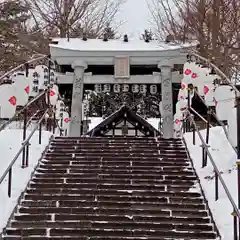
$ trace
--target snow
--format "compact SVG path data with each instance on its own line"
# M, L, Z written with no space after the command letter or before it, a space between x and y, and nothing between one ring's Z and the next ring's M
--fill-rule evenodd
M148 117L147 122L153 126L156 130L159 130L159 123L160 119L158 118L149 118Z
M88 119L91 121L89 125L89 131L90 131L95 127L100 124L103 120L103 118L101 117L92 117Z
M38 143L38 131L36 131L32 138L30 142L31 144L29 154L29 167L22 169L21 166L22 155L18 158L13 167L12 174L12 195L9 199L7 194L8 184L8 175L0 186L0 232L6 225L11 213L16 205L18 199L22 192L25 188L38 161L42 153L47 145L52 134L50 132L42 131L42 143L40 146ZM8 129L0 132L0 142L1 150L0 165L1 163L0 172L0 177L1 177L21 147L22 137L23 130L19 129ZM31 133L28 129L27 136Z
M54 38L53 41L57 41L59 44L50 44L50 48L58 48L72 50L85 51L83 52L92 51L112 51L116 52L127 51L154 51L175 50L183 48L191 47L196 45L196 42L191 43L177 44L172 43L168 44L161 42L157 40L153 40L147 43L143 40L137 40L129 39L129 42L125 42L121 39L113 40L111 39L105 42L101 39L88 39L86 42L81 39L77 38L70 38L69 41L65 38Z
M222 239L228 240L233 238L233 218L231 214L233 212L233 208L219 180L219 199L215 202L215 179L214 175L213 168L209 159L207 167L202 168L202 150L200 146L201 142L196 133L196 143L195 147L192 143L192 133L187 133L184 135L190 155L193 161L194 166L200 179L201 185L205 193L207 199L215 221L222 237ZM235 152L230 144L227 139L222 127L214 127L210 129L210 133L209 150L219 170L222 174L222 176L236 204L237 202L237 176L236 165L237 157ZM206 130L199 131L205 139Z

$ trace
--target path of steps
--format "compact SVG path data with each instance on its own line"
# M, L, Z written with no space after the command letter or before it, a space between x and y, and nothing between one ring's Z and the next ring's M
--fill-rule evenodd
M194 185L197 179L181 141L177 140L159 140L157 143L155 138L135 138L131 137L123 138L63 138L59 137L52 141L50 149L39 165L10 224L5 230L3 239L45 239L112 240L130 240L153 239L157 240L184 239L217 239L203 198L198 190L189 191Z

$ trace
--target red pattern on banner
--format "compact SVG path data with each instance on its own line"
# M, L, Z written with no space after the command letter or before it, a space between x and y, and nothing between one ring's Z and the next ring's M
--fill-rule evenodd
M204 95L206 95L209 91L208 85L207 87L205 84L203 91L204 89Z
M17 100L15 96L13 96L8 100L12 106L16 106L17 102Z
M181 86L182 89L185 89L186 87L186 85L182 83Z
M66 123L67 123L71 120L69 118L65 118L64 121Z
M184 73L186 75L190 75L192 71L190 69L186 69Z
M177 124L179 124L181 121L178 119L176 119L175 122Z
M192 77L193 79L197 78L197 74L196 73L192 73Z
M27 94L29 94L30 87L28 86L24 89Z
M50 93L51 98L52 97L55 96L55 91L51 90Z

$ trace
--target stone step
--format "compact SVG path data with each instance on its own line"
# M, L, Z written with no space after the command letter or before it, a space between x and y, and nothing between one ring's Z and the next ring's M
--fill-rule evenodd
M55 173L62 174L73 173L78 174L76 173L83 174L97 174L100 176L105 174L117 176L123 174L127 177L131 178L131 175L139 175L141 174L147 176L149 175L149 171L154 175L158 175L156 174L162 175L173 176L171 175L186 176L192 176L196 174L192 171L182 171L174 170L176 171L171 171L168 169L141 169L128 168L124 170L123 170L116 168L109 168L109 169L98 167L100 168L90 169L81 168L73 167L69 167L67 168L51 168L53 169L47 168L38 168L35 172L42 173Z
M187 154L185 153L180 153L167 154L169 153L164 154L160 154L156 152L155 153L145 152L138 152L140 153L128 151L122 152L116 152L116 151L112 153L108 151L103 152L101 151L92 152L86 151L76 151L68 152L63 149L62 152L58 151L47 152L45 155L45 158L52 157L50 158L60 159L65 157L76 158L81 157L88 158L97 157L101 158L110 157L126 157L131 158L133 155L133 157L144 158L142 157L148 158L152 158L157 157L160 159L164 158L167 159L179 159L177 160L187 159Z
M57 214L63 214L61 213L70 214L83 214L81 213L90 214L106 214L113 215L117 214L130 215L155 215L166 216L170 216L170 210L164 210L156 208L152 209L132 209L131 207L121 208L115 209L117 208L109 208L111 207L105 208L97 207L93 208L89 207L74 208L64 207L34 207L30 208L21 206L19 206L18 212L22 214L27 214L25 213L32 214L36 214L41 213L46 214L50 213ZM191 211L183 210L179 211L175 210L176 214L195 214L198 216L207 216L205 211Z
M68 169L69 170L74 170L76 169L78 171L82 169L84 171L91 171L100 170L97 172L104 172L113 171L124 172L128 173L130 170L132 173L139 172L146 172L150 170L154 173L155 172L166 172L166 173L170 171L173 172L193 172L193 171L192 167L172 166L160 166L156 165L151 167L152 166L147 165L143 166L138 166L134 165L131 163L128 165L122 166L124 165L114 165L110 166L107 164L103 164L102 162L98 162L100 163L92 165L86 164L71 164L73 163L67 164L62 164L42 163L39 165L39 169L60 170Z
M107 166L127 166L131 164L133 165L131 166L142 166L151 167L155 166L172 167L174 166L179 167L183 167L190 166L192 167L188 160L180 161L170 161L158 159L151 159L149 160L137 158L130 158L132 159L126 158L117 158L117 162L115 158L105 158L105 157L101 159L99 158L90 158L86 159L82 158L76 159L68 159L70 158L57 160L55 159L43 159L42 158L41 163L46 164L64 164L71 165L69 164L76 165L74 164L85 165L90 165L88 166L95 165L104 164Z
M146 140L150 139L155 140L158 138L154 137L147 137L143 136L145 137L137 136L117 136L111 137L113 136L97 137L91 137L91 138L87 136L75 137L56 136L55 139L78 139L85 140L85 141L90 139L93 140L108 140L108 141L112 140L116 140L116 141L120 139L130 139L137 140L135 139L142 140ZM174 141L179 141L179 139L172 138L168 139ZM163 139L158 139L161 140ZM166 140L168 140L167 138Z
M51 143L50 148L51 149L66 149L70 150L75 149L76 150L83 149L90 150L94 149L99 150L105 149L103 150L113 150L117 151L123 149L128 149L142 151L146 151L151 149L151 151L157 151L159 150L164 152L165 151L169 151L169 152L173 151L177 151L181 152L186 151L186 148L181 145L172 146L167 144L165 145L156 145L152 146L152 144L147 144L149 145L143 144L139 145L127 144L116 144L112 145L102 144L77 144L69 143L71 144L65 143L66 144Z
M38 200L47 201L60 201L58 200L64 201L64 200L68 201L72 200L79 201L95 201L96 198L100 201L122 201L149 202L147 201L156 202L164 202L169 201L169 203L196 204L203 204L203 198L201 197L188 197L172 195L173 196L140 196L118 195L110 194L112 195L102 195L86 194L80 195L82 194L74 194L76 195L68 194L49 194L45 193L41 194L33 193L25 193L24 198L25 200L40 201Z
M16 214L13 221L36 222L53 221L51 220L58 221L68 221L72 222L77 221L77 222L92 221L99 221L99 222L103 221L110 222L115 221L120 222L124 221L125 222L138 222L143 223L147 222L158 223L171 223L176 224L174 223L181 224L204 224L211 225L210 218L208 217L198 218L200 217L194 217L190 216L186 218L184 217L167 217L146 215L142 216L135 215L133 216L115 215L111 215L97 214L99 215L91 214L54 214L56 215L48 214L42 214L38 213L40 214L19 214L21 215Z
M52 195L57 194L67 194L78 195L89 194L103 196L113 195L120 196L149 196L160 196L158 197L164 196L168 197L172 196L193 197L200 197L201 195L200 193L196 192L191 192L173 191L169 191L147 190L138 191L136 190L127 190L121 189L123 190L105 189L63 189L45 188L37 189L27 188L25 192L29 194L33 193L37 194L42 193L40 194L48 193L52 193Z
M105 152L96 152L92 153L84 152L76 152L71 153L63 152L49 152L45 154L45 157L49 157L47 156L54 157L71 157L73 153L75 154L75 157L95 156L100 157L108 156L111 157L119 156L124 157L129 157L133 156L138 157L140 158L144 156L147 157L162 157L166 155L162 155L160 156L157 152L155 153L132 153L128 151L129 152L123 152L119 153L117 152L113 153ZM176 155L170 155L167 157L176 157ZM184 158L184 155L183 156ZM180 159L180 156L179 157Z
M100 163L98 162L113 163L118 164L125 163L129 163L131 162L136 164L144 164L148 163L153 165L158 164L162 164L173 165L177 164L182 165L188 165L190 164L187 158L181 159L171 159L171 161L166 160L159 157L153 157L149 158L143 157L137 157L133 156L129 157L125 157L113 156L115 157L109 156L99 157L93 156L89 156L85 157L79 156L73 158L72 156L67 156L57 157L55 158L51 156L48 157L44 156L43 162L46 161L58 163L70 161L74 163Z
M166 231L166 229L152 231L146 230L134 230L127 229L123 230L119 229L105 229L83 228L54 228L50 229L42 228L9 228L5 230L7 235L32 236L46 235L55 236L67 236L90 237L94 237L101 236L104 240L106 235L106 237L142 237L144 236L147 240L150 237L180 237L184 238L185 236L194 238L203 239L215 239L217 235L210 231L210 232L198 230L192 231L177 231L174 229Z
M40 191L43 189L49 189L54 188L56 192L57 191L62 191L62 192L66 191L70 193L71 192L78 192L82 190L83 189L95 189L102 190L100 189L107 190L117 190L122 191L120 190L143 191L174 191L172 192L179 191L187 191L191 188L192 189L193 188L189 186L173 185L158 185L136 184L108 184L84 183L66 183L62 184L36 183L30 183L30 188L35 189L39 189Z
M126 229L131 230L146 230L150 231L155 230L164 230L164 229L180 231L194 231L199 230L208 231L212 231L212 225L198 224L193 225L185 223L185 224L172 223L168 222L161 223L153 222L137 222L130 220L126 221L120 221L122 222L116 221L107 222L91 221L77 221L73 222L67 221L37 221L31 223L31 227L36 228L70 228L75 229L79 228L100 229L107 229L122 230ZM29 221L13 221L11 224L11 228L23 228L28 225L29 225Z
M140 209L138 204L136 208L132 207L134 206L122 207L117 208L108 206L104 207L99 206L95 207L88 206L74 207L37 207L25 207L20 205L18 211L19 213L28 214L36 214L41 213L45 214L49 213L56 214L84 214L105 214L114 215L118 214L129 215L151 215L169 216L188 216L207 217L209 213L205 210L189 209L185 208L175 209L169 209L149 208L143 205Z
M137 161L138 158L140 162L149 159L149 161L155 160L162 161L181 162L186 163L186 162L190 163L186 157L178 157L174 156L168 157L156 155L150 156L145 156L127 155L123 156L115 155L100 155L102 154L94 155L89 155L83 156L79 154L72 154L55 156L50 154L44 156L44 159L47 160L63 161L65 160L84 161L90 161L94 160L94 161L98 160L98 161L102 160L103 161L105 160L114 162L118 163L119 162L123 162L127 160L128 162L133 161Z
M90 237L86 236L87 237L69 236L62 237L57 236L53 236L49 237L45 236L27 236L29 237L20 238L26 240L32 240L30 239L37 240L58 239L69 240L77 240L75 239L82 240L103 240L103 238L98 236L94 237ZM104 237L104 240L140 240L144 239L144 240L147 238L143 237ZM182 240L183 238L178 238L174 237L174 239L170 237L148 237L147 239L150 240ZM2 238L5 240L19 240L19 236L6 236ZM184 240L199 240L199 237L198 239L190 237L185 237L184 236Z
M57 184L53 184L43 183L45 184L39 183L30 183L30 188L34 189L40 189L38 190L45 189L50 189L52 188L59 191L61 190L74 191L76 190L79 191L83 189L96 189L101 190L99 189L108 190L112 190L110 189L117 190L122 190L143 191L147 190L152 191L165 191L166 187L165 185L143 185L135 184L137 185L124 184L126 185L120 184L105 184L83 183L75 183ZM176 187L174 186L168 186L171 187ZM179 186L181 187L179 188L183 187L185 186Z
M168 180L197 180L197 176L195 175L184 176L186 175L179 176L176 172L175 175L170 176L164 175L145 173L147 174L113 174L115 175L110 174L106 174L86 173L82 174L72 173L59 173L55 172L49 173L50 172L41 173L37 172L33 175L36 177L45 178L43 177L50 178L62 178L60 177L67 178L77 179L80 178L86 178L105 179L109 179L107 180L114 179L125 179L140 180L138 179L147 180L152 180L156 179L161 180L161 179Z
M81 149L94 149L98 148L113 149L122 149L122 147L129 148L133 149L146 150L149 148L152 150L171 151L186 151L186 148L182 145L176 145L176 148L168 144L123 144L119 144L115 143L113 144L105 143L107 144L92 143L94 144L86 143L78 143L74 144L66 142L59 143L53 142L51 142L50 147L50 148L57 149L61 148L70 149L80 148Z
M65 156L74 153L77 155L93 155L93 156L97 154L110 155L114 155L119 154L120 156L124 156L128 154L137 155L142 156L140 155L153 156L157 155L164 156L168 156L166 155L172 156L176 156L176 155L180 157L183 156L187 156L187 155L186 151L180 151L176 150L172 151L150 150L146 150L131 149L124 147L121 148L123 149L109 149L105 148L97 149L79 149L81 148L73 149L64 149L66 148L52 149L50 148L46 154L47 155L51 154L56 156L61 155Z
M30 181L33 183L46 184L44 183L51 184L65 184L63 183L70 184L74 184L79 183L79 184L83 183L92 184L90 183L97 184L109 184L109 180L104 179L90 178L80 178L76 179L68 178L35 178L35 177ZM182 180L178 181L174 180L167 180L159 179L161 180L156 179L150 180L140 180L142 179L137 180L123 179L118 180L118 179L111 178L110 182L112 183L110 184L122 184L120 185L129 184L144 184L148 185L151 184L170 185L183 186L187 186L192 187L195 183L195 181L190 181Z
M58 239L69 240L77 240L75 239L82 240L103 240L103 238L98 236L94 237L90 237L86 236L87 237L69 236L64 236L66 237L58 236L50 236L52 237L44 236L27 236L29 237L20 238L26 240L32 240L30 239L37 240ZM104 237L104 240L139 240L146 239L145 237ZM173 240L173 238L165 237L148 237L148 240ZM7 236L2 238L5 240L19 240L19 236ZM184 240L199 240L199 238L197 239L195 239L191 237L185 237L184 236ZM182 240L183 238L178 238L174 237L174 240Z
M111 165L103 164L101 163L92 165L80 164L59 164L45 163L41 163L39 166L39 170L45 170L47 169L56 171L58 170L60 171L65 170L72 172L81 171L86 173L89 172L96 172L96 170L99 174L104 173L112 172L123 173L137 173L141 174L142 173L148 173L146 172L150 171L153 173L160 173L165 175L169 173L169 172L176 173L176 172L181 173L185 173L183 172L189 173L191 172L195 174L192 168L193 167L173 166L160 166L156 165L151 168L150 166L137 166L130 163L129 165L115 165L117 164Z
M53 140L50 145L50 146L57 147L69 147L67 148L76 147L83 147L90 148L88 147L97 148L116 148L125 147L129 148L129 147L133 148L142 149L148 148L155 149L167 149L172 150L176 149L181 150L185 150L185 146L181 143L166 143L146 142L139 142L141 143L135 142L87 142L67 141L61 141L63 142L55 141Z
M63 188L37 188L35 189L31 188L26 190L26 193L45 193L60 194L58 193L67 194L73 194L71 195L78 194L88 194L92 192L97 195L110 194L116 194L123 195L136 194L140 195L141 194L145 196L165 196L163 195L170 196L176 194L176 195L181 194L186 189L180 188L182 187L178 188L171 187L167 193L164 188L146 189L139 189L141 188L135 189L131 188L127 189L101 188L96 189L86 188L75 189ZM191 196L189 195L191 194L187 193L184 195Z
M74 162L62 163L61 161L57 163L53 163L50 161L41 161L39 168L52 168L56 169L71 168L93 169L99 168L109 169L113 169L111 168L122 170L129 169L142 170L155 169L166 170L183 171L183 170L190 171L192 170L192 167L184 167L180 165L181 166L162 166L158 164L156 164L153 166L147 163L139 166L137 163L129 162L129 164L127 165L117 165L116 163L112 164L104 163L100 160L99 162L94 164L88 163L83 164L80 162Z
M97 207L108 208L125 208L140 209L144 208L149 209L158 207L162 209L169 210L169 209L174 210L188 209L189 210L205 210L206 208L204 204L200 205L200 204L173 203L161 202L137 202L119 201L115 202L109 201L83 201L73 200L75 201L67 200L62 200L56 201L58 200L42 201L36 201L22 200L20 204L21 206L26 207L69 207L73 208L84 207L89 207L93 208Z
M77 240L75 239L82 240L102 240L102 237L88 237L68 236L64 237L54 236L49 237L47 236L29 236L25 237L21 237L21 239L28 240L32 240L30 239L37 240L55 239L72 240ZM142 238L136 237L104 237L104 240L139 240ZM8 236L10 235L2 237L2 239L7 240L19 240L19 236ZM167 238L163 237L163 238L156 237L152 237L147 239L156 240L172 240L172 238ZM190 239L192 240L192 238Z
M120 145L125 145L129 144L136 145L140 144L143 145L165 145L180 146L180 145L183 146L182 142L175 142L171 141L167 142L161 141L162 142L157 142L154 140L130 140L120 139L116 141L112 140L113 141L106 140L108 139L100 140L95 140L88 138L90 139L84 140L75 140L71 139L61 140L54 139L52 142L52 143L56 143L63 144L63 143L68 144L89 144L98 145L102 144L107 145L115 145L113 144Z
M111 138L106 137L102 138L75 138L69 137L61 138L55 137L53 141L60 142L70 142L97 143L103 143L105 142L110 144L113 143L122 143L131 142L135 144L138 143L144 143L142 142L151 143L158 143L158 144L162 143L164 144L169 143L178 144L182 144L182 140L180 139L165 139L147 138L140 138L136 137L128 138L130 137L118 138L117 137Z
M101 146L93 148L93 146L75 146L71 145L67 146L58 146L60 145L53 146L51 145L49 149L50 153L52 151L62 151L64 150L68 152L72 152L74 151L78 152L82 151L97 152L102 152L106 151L111 152L124 152L128 151L135 152L154 152L167 153L171 154L172 153L186 153L186 151L185 149L181 149L175 148L177 149L168 148L164 148L154 147L156 148L150 147L140 147L142 148L135 147L131 145L129 146L109 147L105 146Z

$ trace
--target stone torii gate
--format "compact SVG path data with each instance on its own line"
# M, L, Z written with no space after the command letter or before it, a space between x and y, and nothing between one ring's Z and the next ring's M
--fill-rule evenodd
M119 40L114 40L104 41L100 39L90 39L86 41L79 39L56 39L50 45L51 57L59 66L64 65L69 65L74 70L74 74L70 76L66 74L60 74L59 82L68 81L73 84L71 112L71 118L69 136L78 137L81 135L82 111L83 87L87 78L89 83L103 83L107 82L112 84L116 83L139 83L138 76L130 75L130 66L138 64L141 65L155 64L160 70L159 75L148 75L140 82L161 84L162 98L162 119L163 121L162 130L164 138L173 138L173 107L172 84L174 82L180 83L181 77L181 73L172 71L174 64L183 64L186 60L186 53L182 51L182 47L192 47L191 44L179 45L171 45L154 41L146 42L142 40L134 40L126 42ZM98 82L96 75L90 78L84 74L89 65L114 65L114 70L115 74L111 77L107 76L106 80L101 76L101 82Z

